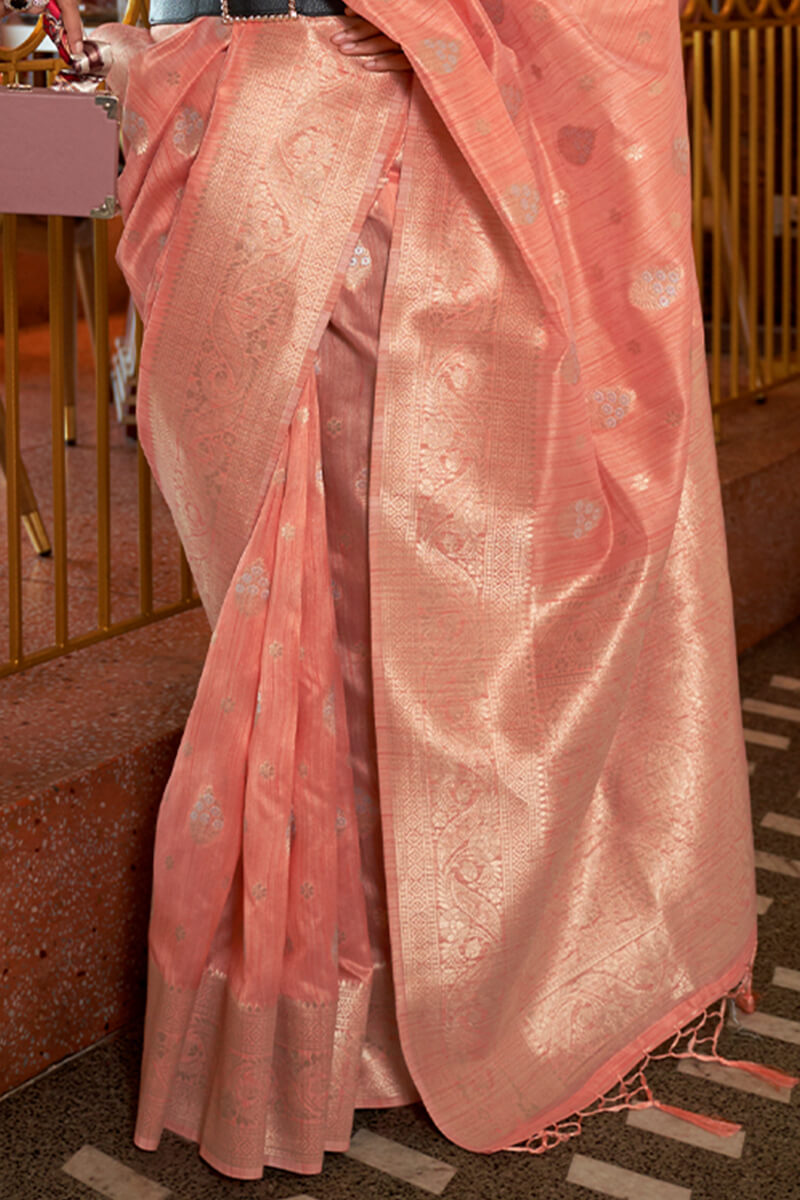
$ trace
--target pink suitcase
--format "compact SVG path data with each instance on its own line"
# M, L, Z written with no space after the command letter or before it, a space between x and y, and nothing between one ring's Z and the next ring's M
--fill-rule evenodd
M0 86L0 212L23 214L110 217L117 211L116 194L119 150L118 101L107 93L83 93L14 86Z

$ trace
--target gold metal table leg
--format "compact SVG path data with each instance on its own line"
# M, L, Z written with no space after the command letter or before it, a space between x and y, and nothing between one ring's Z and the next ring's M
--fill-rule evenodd
M40 555L49 555L51 551L49 539L39 511L35 495L22 457L18 456L17 464L19 495L19 513L23 526L36 553ZM6 408L0 400L0 472L7 477L7 449L5 433L6 427Z
M41 556L49 556L52 552L52 548L38 508L28 513L22 513L21 520L30 542L37 554Z
M87 220L77 223L75 231L75 240L74 261L77 291L83 313L87 323L92 353L96 360L94 267L92 238L93 222Z

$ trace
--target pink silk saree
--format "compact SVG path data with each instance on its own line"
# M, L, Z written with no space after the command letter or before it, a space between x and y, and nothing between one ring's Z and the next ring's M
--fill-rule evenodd
M232 1176L259 1177L264 1163L300 1172L319 1171L324 1150L347 1147L354 1106L422 1099L436 1124L455 1143L480 1151L559 1140L564 1121L613 1089L649 1052L747 977L756 944L752 843L723 531L691 246L684 86L675 0L358 0L355 6L405 47L415 76L371 75L330 47L335 18L226 25L204 18L153 45L141 30L109 35L132 55L126 100L123 264L145 324L138 409L142 441L177 524L215 634L158 822L139 1145L154 1148L164 1126L197 1140L208 1161ZM388 268L376 319L373 420L359 477L369 518L368 594L379 807L391 965L378 963L364 895L375 882L359 853L365 819L337 623L324 439L334 417L321 416L326 329L365 255L361 237L375 213L386 215Z

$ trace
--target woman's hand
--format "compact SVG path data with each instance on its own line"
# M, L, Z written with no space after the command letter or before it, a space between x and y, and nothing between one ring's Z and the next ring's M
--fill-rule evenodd
M398 44L387 37L373 24L359 17L349 7L342 21L342 28L333 36L332 41L340 52L365 60L361 63L366 69L378 71L407 71L412 69L411 65ZM78 55L82 50L83 31L77 0L58 0L71 54Z
M338 50L345 54L364 59L361 65L367 69L377 71L410 71L412 67L399 45L386 36L374 25L354 13L352 9L346 8L346 15L342 20L342 28L331 39Z
M342 27L331 39L341 53L364 59L362 64L366 69L378 71L407 71L412 69L400 46L382 33L376 26L357 16L349 7L342 21ZM77 0L58 0L71 54L78 55L82 50L83 31Z
M83 30L78 5L78 0L56 0L61 11L64 28L68 40L70 53L74 56L81 54L82 50Z

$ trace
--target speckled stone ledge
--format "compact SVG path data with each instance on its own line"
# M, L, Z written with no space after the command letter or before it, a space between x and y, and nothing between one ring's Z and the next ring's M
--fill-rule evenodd
M152 846L156 814L200 674L209 634L203 613L194 611L42 666L0 682L0 754L3 763L0 799L0 1023L4 1047L0 1060L0 1094L125 1023L140 1010L144 992Z

